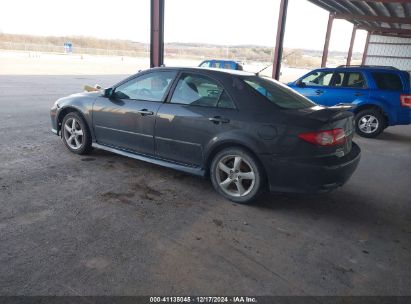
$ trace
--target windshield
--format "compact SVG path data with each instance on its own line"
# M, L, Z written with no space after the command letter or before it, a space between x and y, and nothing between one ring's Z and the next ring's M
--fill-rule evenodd
M243 80L251 87L259 93L265 97L271 102L282 108L287 109L302 109L312 107L317 105L311 101L307 98L299 94L287 86L268 78L263 78L256 76L243 77Z

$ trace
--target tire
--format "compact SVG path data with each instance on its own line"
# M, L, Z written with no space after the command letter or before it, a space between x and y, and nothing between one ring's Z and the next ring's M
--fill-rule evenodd
M236 203L247 204L252 202L261 194L264 183L264 175L263 170L258 160L246 150L239 147L231 147L223 150L216 154L211 163L210 170L210 175L212 183L216 191L226 198Z
M86 122L84 120L77 112L71 112L65 116L62 123L61 132L62 139L67 148L72 152L80 155L87 154L92 150L91 143L92 141L90 132Z
M355 115L355 125L356 133L361 136L367 138L372 138L376 137L381 134L386 127L386 120L382 113L378 109L372 108L374 109L369 109L363 110L359 112Z

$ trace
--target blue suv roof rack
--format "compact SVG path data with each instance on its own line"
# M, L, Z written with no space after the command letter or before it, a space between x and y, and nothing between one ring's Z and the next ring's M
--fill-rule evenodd
M371 68L378 68L383 69L396 70L400 70L397 68L392 66L388 66L370 65L341 65L336 68L347 68L354 67Z

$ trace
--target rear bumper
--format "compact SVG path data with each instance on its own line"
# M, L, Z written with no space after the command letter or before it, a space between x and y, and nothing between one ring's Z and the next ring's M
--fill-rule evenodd
M394 125L407 125L411 124L411 110L407 111L404 111L398 115L398 119L397 123L393 124Z
M270 191L281 192L298 192L302 193L313 192L323 192L331 190L344 185L348 180L356 169L360 160L361 154L359 146L353 143L351 151L348 155L340 158L336 157L332 157L313 159L279 159L272 156L266 156L262 157L263 164L266 170L269 184Z

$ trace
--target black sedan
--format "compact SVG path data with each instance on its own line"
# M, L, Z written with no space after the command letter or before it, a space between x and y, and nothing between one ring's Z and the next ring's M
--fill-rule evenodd
M51 110L52 131L60 136L69 150L78 154L88 153L94 147L201 176L209 176L216 190L230 200L241 203L251 202L265 189L283 192L313 192L328 191L343 185L356 169L360 159L360 149L353 141L353 115L340 107L325 108L317 105L279 82L250 73L228 70L218 70L199 68L155 68L138 73L103 91L76 94L57 100Z

